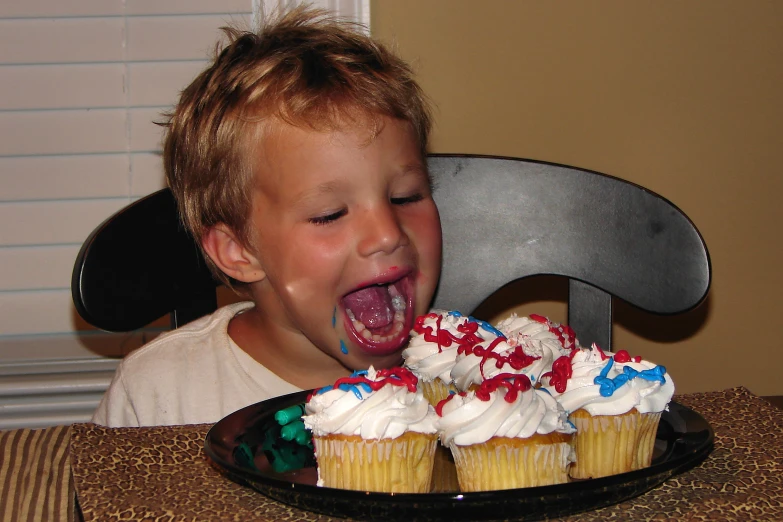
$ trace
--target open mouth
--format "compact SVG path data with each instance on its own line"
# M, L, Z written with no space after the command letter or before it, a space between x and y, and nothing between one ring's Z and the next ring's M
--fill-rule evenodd
M408 276L397 281L383 284L375 284L347 294L342 300L346 318L345 323L346 330L356 344L366 352L376 355L390 354L399 349L405 343L412 325L413 313L413 287Z

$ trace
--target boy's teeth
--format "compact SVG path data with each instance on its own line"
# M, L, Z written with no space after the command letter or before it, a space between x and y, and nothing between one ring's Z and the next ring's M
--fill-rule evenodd
M392 308L396 311L404 311L406 307L405 297L401 295L394 285L390 285L388 288L389 295L391 296L391 300Z
M395 311L393 318L393 326L391 331L386 335L382 336L378 334L372 334L366 326L356 318L354 314L350 309L346 309L346 314L350 320L355 330L364 338L376 342L383 342L390 341L398 337L404 327L405 314L404 312L407 307L407 304L402 296L391 285L390 292L392 294L392 305Z
M400 295L394 295L391 300L392 306L394 310L398 312L404 310L405 310L406 304L404 298Z

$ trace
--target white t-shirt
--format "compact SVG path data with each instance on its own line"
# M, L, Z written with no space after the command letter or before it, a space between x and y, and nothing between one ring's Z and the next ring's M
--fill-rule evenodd
M92 422L111 427L129 427L212 423L241 408L266 399L302 390L271 372L238 347L228 335L228 324L235 315L253 306L253 302L242 302L223 307L211 314L165 334L127 356L119 366L111 383L94 414Z

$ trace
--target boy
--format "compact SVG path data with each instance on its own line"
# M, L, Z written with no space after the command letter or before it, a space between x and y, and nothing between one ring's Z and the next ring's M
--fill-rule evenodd
M441 230L425 161L430 119L423 95L403 62L349 24L331 19L322 12L298 8L256 34L228 30L231 41L184 92L168 120L164 151L165 173L187 227L201 246L214 273L250 301L231 305L161 337L125 358L92 420L110 426L146 426L213 422L242 407L278 395L327 385L359 368L396 366L415 317L427 311L440 273Z

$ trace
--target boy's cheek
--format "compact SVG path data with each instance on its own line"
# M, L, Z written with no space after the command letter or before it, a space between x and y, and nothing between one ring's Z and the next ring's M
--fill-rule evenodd
M439 216L437 209L434 204L430 207L425 209L416 217L412 223L414 227L414 232L417 237L417 249L428 258L440 261L442 242L442 231Z

